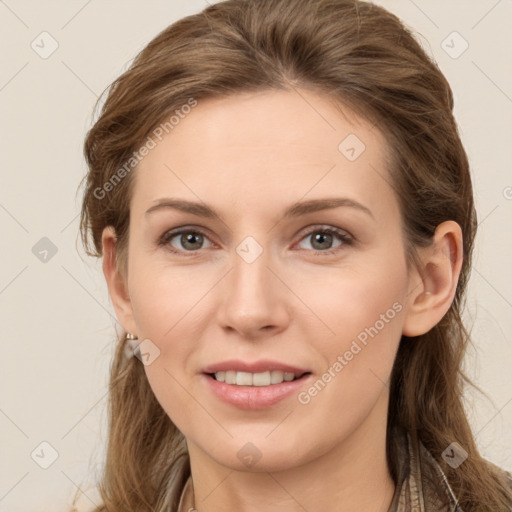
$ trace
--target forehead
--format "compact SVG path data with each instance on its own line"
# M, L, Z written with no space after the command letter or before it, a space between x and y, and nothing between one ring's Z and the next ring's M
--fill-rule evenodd
M250 208L295 202L306 194L311 198L336 195L352 196L371 203L377 208L393 199L385 166L387 146L382 134L367 120L359 117L346 106L337 107L322 95L304 90L291 91L265 91L254 93L243 93L221 98L202 100L165 135L141 162L135 172L133 207L149 207L154 199L167 195L213 203L222 201Z

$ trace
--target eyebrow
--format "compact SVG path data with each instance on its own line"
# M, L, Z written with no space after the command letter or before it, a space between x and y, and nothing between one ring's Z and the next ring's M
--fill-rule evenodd
M333 198L314 199L295 203L286 209L282 218L291 218L328 209L332 209L340 207L349 207L355 209L364 213L375 219L373 214L370 209L353 199L340 197ZM215 217L220 218L213 208L203 203L180 199L166 198L156 199L154 205L149 208L145 213L145 216L153 212L163 209L174 209L195 215L200 217L211 218Z

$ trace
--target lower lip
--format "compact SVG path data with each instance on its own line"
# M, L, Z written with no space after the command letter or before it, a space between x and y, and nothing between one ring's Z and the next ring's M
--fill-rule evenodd
M293 381L285 381L281 383L265 386L240 386L217 381L216 379L204 373L203 376L213 392L218 398L227 403L242 409L248 409L252 410L259 409L268 408L293 395L297 395L299 391L311 377L311 373Z

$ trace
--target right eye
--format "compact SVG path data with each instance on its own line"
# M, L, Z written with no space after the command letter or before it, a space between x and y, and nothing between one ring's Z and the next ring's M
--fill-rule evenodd
M192 255L204 247L201 247L205 240L209 242L211 247L212 245L204 232L196 229L180 229L166 232L161 238L159 242L159 245L163 246L172 252L177 254L192 253Z

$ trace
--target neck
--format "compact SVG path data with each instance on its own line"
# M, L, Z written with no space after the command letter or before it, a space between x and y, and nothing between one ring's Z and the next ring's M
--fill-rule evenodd
M305 464L271 472L260 469L258 472L238 471L218 464L194 444L188 442L193 484L193 496L188 497L186 512L192 505L197 512L230 512L235 509L244 512L255 512L263 510L270 512L303 512L307 510L330 510L334 512L346 512L356 510L364 510L370 512L387 512L392 502L395 486L388 469L386 454L387 395L354 432L336 446L326 449L326 453Z

